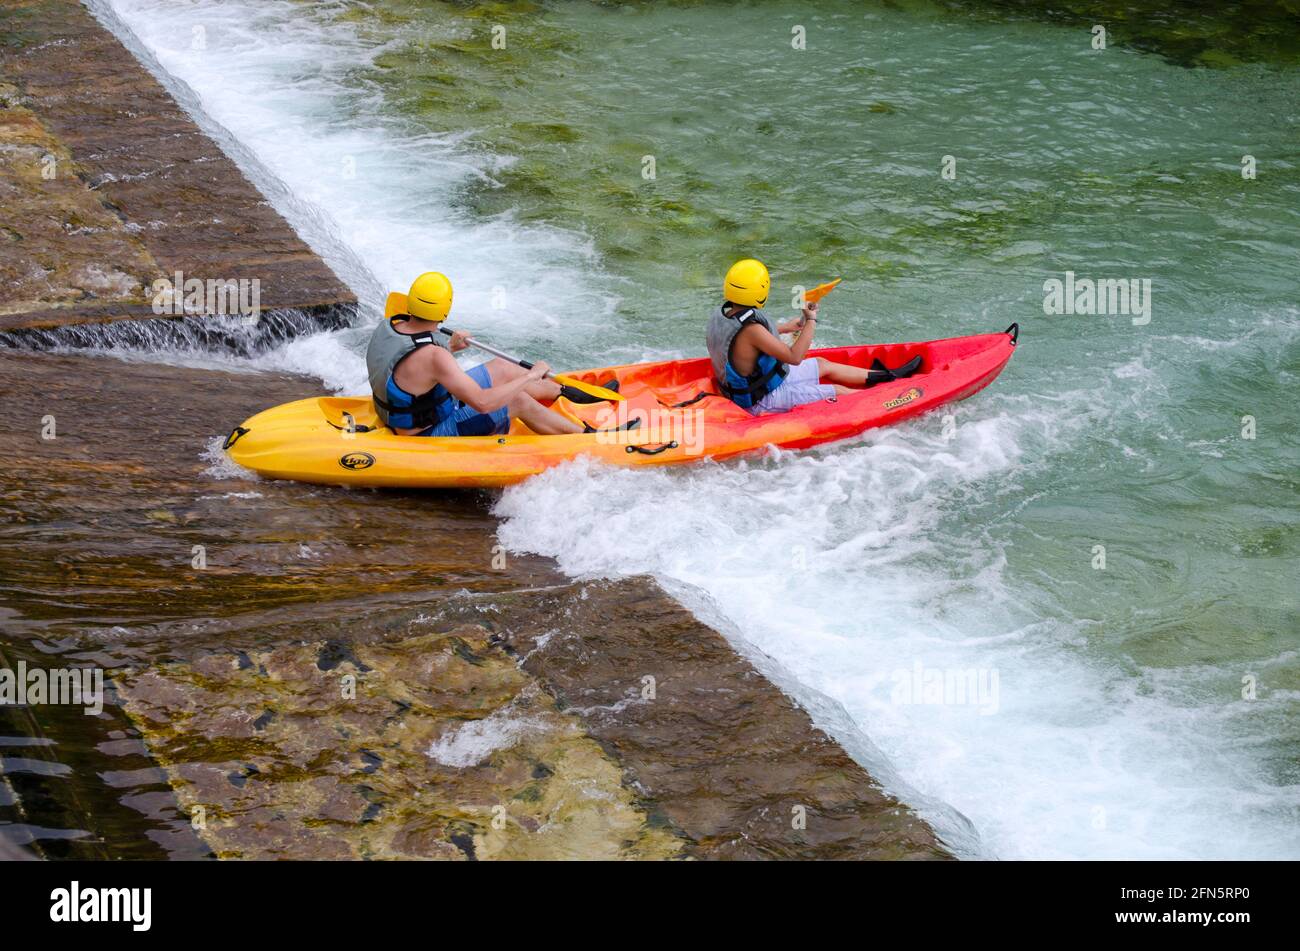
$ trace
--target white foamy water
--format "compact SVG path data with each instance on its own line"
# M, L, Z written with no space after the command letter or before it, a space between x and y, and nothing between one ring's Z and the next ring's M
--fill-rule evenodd
M1277 798L1246 759L1206 733L1201 711L1169 696L1187 690L1186 677L1143 670L1095 663L1087 649L1094 622L1073 618L1040 589L1010 581L1006 568L1015 514L988 523L963 516L971 508L1014 513L1021 478L1048 465L1097 420L1094 393L1074 393L1060 407L1032 409L1025 400L987 395L961 410L955 436L945 440L938 416L869 435L857 445L763 461L651 472L606 469L581 461L507 490L496 509L508 547L555 557L566 571L579 576L655 575L685 604L772 658L789 674L811 709L820 693L841 704L914 790L952 805L975 823L985 854L1005 858L1196 858L1295 854L1295 831L1279 836L1275 813L1250 811ZM956 840L961 832L940 814L927 816ZM975 688L966 694L942 689L944 676Z
M616 301L585 277L595 263L595 252L583 236L540 225L523 225L504 215L484 221L459 210L454 199L471 185L489 185L509 160L466 144L466 129L429 132L385 115L373 77L375 59L385 51L385 37L364 35L353 23L334 19L344 6L333 3L309 5L279 0L91 0L91 8L131 46L156 62L176 97L229 152L310 245L360 297L365 322L373 320L387 290L403 290L424 270L440 270L452 275L456 290L454 313L505 344L564 323L578 331L598 326L612 313ZM344 331L299 341L258 360L257 367L314 373L339 392L366 389L358 335Z
M460 768L477 765L498 750L512 747L527 735L544 731L547 725L539 718L522 715L504 707L481 719L468 721L435 740L425 753L438 764Z
M775 660L790 691L814 710L830 697L894 765L903 794L942 800L972 819L986 854L1001 857L1266 857L1299 855L1296 790L1273 786L1247 757L1252 744L1227 742L1219 721L1249 720L1236 703L1221 703L1225 673L1212 667L1148 668L1117 650L1096 650L1107 614L1063 602L1083 582L1031 563L1015 567L1018 512L1038 493L1048 493L1086 457L1080 448L1096 441L1142 456L1144 472L1158 465L1114 432L1125 416L1155 428L1161 441L1179 436L1157 411L1168 399L1152 353L1111 366L1103 390L1068 392L1054 379L1034 398L1013 395L1003 380L960 409L954 438L944 439L938 415L826 451L677 470L616 471L577 462L507 491L496 507L509 548L551 555L572 575L617 577L648 571L701 617ZM508 160L468 147L464 129L429 132L383 116L378 92L366 79L383 42L331 17L339 6L266 0L104 0L193 103L201 121L246 160L245 170L312 245L369 304L431 266L455 275L458 311L505 342L544 329L572 341L610 312L597 261L583 236L502 218L475 220L454 199L469 184L489 182ZM254 367L315 373L335 390L364 391L359 331L312 335L250 362ZM459 765L510 739L511 724L485 721L437 744L430 755ZM927 696L931 676L971 679L975 697ZM491 306L494 287L505 287L508 314ZM206 49L194 50L195 27L202 27ZM215 477L225 456L212 451Z

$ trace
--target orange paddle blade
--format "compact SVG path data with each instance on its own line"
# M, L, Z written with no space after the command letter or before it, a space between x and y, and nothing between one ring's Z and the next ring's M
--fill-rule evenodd
M804 298L807 303L815 303L819 301L834 289L843 279L836 279L834 280L817 286L805 292Z

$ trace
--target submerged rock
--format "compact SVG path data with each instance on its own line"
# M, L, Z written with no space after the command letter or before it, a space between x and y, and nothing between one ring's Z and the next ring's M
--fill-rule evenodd
M247 653L251 667L230 651L203 654L191 664L174 662L118 676L128 712L140 724L156 756L166 765L186 814L200 824L200 833L218 856L229 858L659 858L675 856L684 846L680 838L649 823L622 779L621 771L574 717L556 711L554 701L480 628L464 627L442 634L418 634L356 647L355 658L323 672L317 662L322 643L294 643Z
M716 633L702 626L645 578L623 582L564 586L506 595L450 597L435 613L339 619L352 640L346 660L323 667L319 659L338 645L299 640L293 627L276 632L274 648L214 651L117 675L125 707L168 772L187 815L201 818L200 834L220 857L509 858L913 858L945 855L925 824L877 787L866 773ZM654 690L648 691L644 671L658 671ZM491 628L463 619L487 615Z

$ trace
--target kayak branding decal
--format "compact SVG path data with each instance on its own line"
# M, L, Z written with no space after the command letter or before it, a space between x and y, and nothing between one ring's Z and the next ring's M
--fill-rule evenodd
M343 468L354 471L368 469L375 463L375 457L367 452L358 451L345 454L339 459L339 463Z
M923 396L923 390L918 387L913 387L896 397L883 403L884 409L894 409L912 402Z

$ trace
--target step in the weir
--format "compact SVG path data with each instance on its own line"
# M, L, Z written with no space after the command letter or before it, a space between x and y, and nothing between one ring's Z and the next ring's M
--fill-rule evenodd
M0 192L5 210L0 226L0 331L158 316L155 280L195 282L188 305L226 313L255 299L259 309L297 308L309 311L355 305L354 295L122 44L78 0L8 0L0 8ZM184 298L163 317L187 304Z
M262 311L254 321L242 316L225 317L184 317L172 319L124 319L106 323L73 323L50 327L34 327L0 332L0 347L23 350L90 349L99 351L170 352L185 352L223 357L250 357L280 347L293 340L323 330L337 330L351 326L356 313L352 304L304 310L290 308Z
M117 691L111 717L79 717L78 729L59 731L52 711L33 710L60 737L59 758L74 770L57 781L87 804L117 796L138 811L135 828L95 807L80 816L30 817L32 826L86 830L112 852L124 836L177 857L192 857L195 840L215 856L305 857L940 858L948 855L924 821L893 797L730 645L646 579L574 584L546 560L501 551L488 493L348 490L261 480L222 461L219 437L260 408L319 392L317 381L290 375L206 370L90 355L0 350L0 399L19 409L0 434L0 457L22 463L22 477L0 487L0 644L10 656L39 656L47 666L96 664ZM28 804L43 801L37 778ZM142 745L157 766L141 766Z

